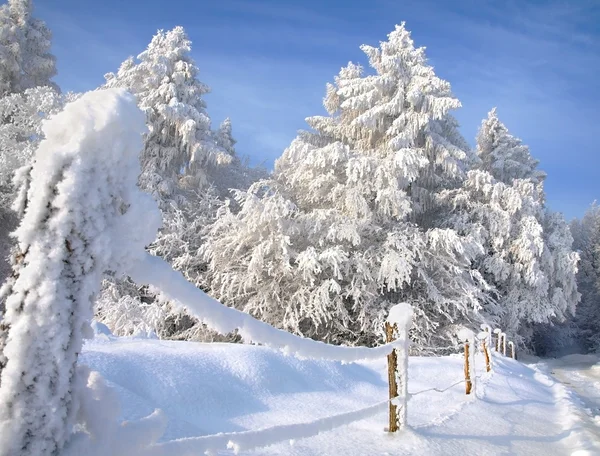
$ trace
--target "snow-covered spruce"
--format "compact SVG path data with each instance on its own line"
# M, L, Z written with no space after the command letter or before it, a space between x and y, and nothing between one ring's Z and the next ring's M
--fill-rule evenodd
M563 337L570 336L571 342L577 344L586 351L595 352L600 351L600 205L595 201L585 213L581 220L576 219L571 224L571 230L574 240L574 248L578 251L581 258L577 275L577 287L582 296L581 301L577 308L577 313L568 326L562 329ZM555 328L550 328L547 340L541 342L551 342L551 338L557 338L557 332Z
M6 311L2 323L6 330L0 343L3 365L0 377L0 455L51 455L59 453L72 431L81 404L76 392L85 378L78 378L75 366L92 313L93 295L98 292L102 275L106 270L122 273L144 253L144 246L153 240L160 223L160 214L150 196L142 193L136 185L139 170L138 154L142 147L141 135L145 131L144 116L136 106L133 98L122 89L88 93L45 124L43 130L46 139L39 145L31 171L25 215L16 233L21 260L16 263L15 280L4 286Z
M183 189L197 189L210 183L210 169L231 162L232 141L226 139L227 131L226 127L218 135L211 131L211 124L203 97L210 89L197 78L199 71L190 55L192 44L181 26L169 31L160 30L152 39L146 50L135 59L131 57L122 64L117 73L106 75L106 87L124 87L134 94L141 109L146 113L149 131L145 136L141 162L140 186L155 196L162 209L168 208L170 202L180 203L185 197Z
M542 182L546 176L545 172L537 169L539 162L530 155L528 146L524 145L520 139L511 135L505 125L500 121L495 108L488 113L488 117L482 121L481 127L477 137L477 153L481 161L480 168L492 174L497 181L509 184L515 179L527 179L536 184Z
M236 154L231 121L227 118L215 132L211 128L211 122L203 97L210 89L198 79L199 71L191 57L191 43L182 27L177 27L169 31L159 31L145 50L136 59L130 58L123 63L117 74L106 74L106 87L124 87L134 94L139 105L145 112L149 131L144 138L144 148L141 154L142 169L139 184L158 201L163 213L163 226L155 242L147 250L166 259L196 285L203 285L202 271L206 269L198 251L203 242L204 227L213 222L219 207L231 188L245 189L260 175L250 168ZM209 333L190 316L175 312L169 304L161 304L124 281L107 278L97 304L97 317L110 326L117 335L126 335L151 329L162 337L193 339L210 339L213 335Z
M461 237L454 230L438 226L442 212L434 195L444 186L455 186L470 159L450 111L460 106L448 83L437 77L427 62L423 48L416 48L402 23L377 47L362 46L376 75L364 76L362 66L349 63L328 87L324 103L330 115L306 119L313 132L301 132L276 162L274 177L235 195L242 210L232 211L224 207L211 228L203 252L209 264L207 276L212 294L227 304L250 313L275 326L321 340L372 345L380 338L388 309L396 302L409 302L415 309L414 337L418 346L447 345L453 331L447 327L473 319L481 299L482 280L478 271L470 271L470 262L482 249L473 238Z
M529 154L528 148L511 135L492 110L482 124L477 137L477 153L480 159L475 168L468 172L460 188L442 191L438 197L453 209L443 222L460 233L477 241L483 248L473 264L489 286L482 307L482 316L492 324L504 328L510 338L522 344L531 342L531 325L563 320L573 310L578 300L575 279L577 255L572 252L572 242L564 218L545 209L543 183L544 173L536 169L537 163Z

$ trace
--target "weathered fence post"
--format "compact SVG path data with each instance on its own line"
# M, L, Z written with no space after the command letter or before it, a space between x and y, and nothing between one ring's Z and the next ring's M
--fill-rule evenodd
M464 344L464 365L465 383L466 393L468 396L471 392L472 386L471 374L470 376L471 368L470 363L469 346L469 342L467 339Z
M516 348L514 343L511 340L508 344L510 348L511 352L511 358L515 360L517 360Z
M489 372L491 371L491 357L489 349L489 344L491 336L490 327L484 324L480 326L484 331L479 333L477 338L481 340L481 347L484 354L486 365L486 371Z
M502 330L499 328L495 328L493 332L495 334L496 334L495 348L495 352L500 352L500 348L501 336Z
M503 356L506 356L506 335L503 331L501 334L501 342L502 352Z
M405 426L407 419L407 407L408 391L407 387L408 373L408 361L409 339L408 333L412 324L413 309L408 303L400 303L391 308L385 327L386 333L386 339L388 343L393 341L397 338L403 341L402 346L393 350L388 356L388 371L390 404L389 405L389 432L396 432Z
M389 397L390 398L389 409L389 432L395 432L398 430L397 413L397 407L391 399L397 397L398 393L396 377L397 365L397 354L395 349L387 356L388 362ZM392 325L388 322L385 323L386 337L386 342L389 343L395 340L394 333L395 333L396 325Z
M486 324L481 324L481 328L485 330L486 336L484 348L484 353L486 361L486 368L487 372L491 372L491 363L492 365L491 359L492 357L491 352L492 348L491 347L493 342L492 339L492 329L490 325Z

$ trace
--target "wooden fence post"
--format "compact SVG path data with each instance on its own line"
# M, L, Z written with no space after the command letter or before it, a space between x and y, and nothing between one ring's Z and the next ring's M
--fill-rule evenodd
M486 364L486 371L489 372L491 371L491 364L489 348L488 344L488 340L487 339L483 341L483 348Z
M390 403L389 408L389 432L396 432L404 427L407 421L408 381L408 371L409 333L412 323L413 309L408 303L400 303L395 305L391 308L387 319L385 328L386 332L386 341L391 342L397 338L402 341L401 345L391 351L393 352L388 355L388 370Z
M398 395L398 387L396 379L397 363L397 354L395 349L387 356L388 362L389 397L390 398L389 409L389 426L388 428L389 432L397 432L399 427L397 417L397 408L393 401ZM394 334L397 327L398 326L385 322L386 342L389 343L395 340Z
M503 356L506 356L506 335L503 331L501 334L502 340L502 352Z
M501 333L502 333L501 329L499 328L497 328L493 330L494 334L496 334L495 348L495 352L500 352Z
M465 355L464 367L465 381L466 393L468 396L471 392L472 386L472 381L470 377L470 371L469 358L470 360L469 351L469 342L467 339L464 344L464 357Z
M508 342L511 352L511 358L515 360L517 360L516 348L514 343L511 341L509 342Z

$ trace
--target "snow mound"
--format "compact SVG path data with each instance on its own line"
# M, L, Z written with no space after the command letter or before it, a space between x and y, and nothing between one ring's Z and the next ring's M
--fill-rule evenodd
M265 347L234 344L209 344L124 338L99 338L87 343L82 354L83 361L99 372L117 392L122 404L122 419L137 420L161 408L167 421L164 435L144 455L216 454L288 455L295 456L331 455L360 456L367 454L426 455L470 454L493 455L505 453L537 455L566 454L585 449L567 437L578 426L576 421L569 421L574 411L556 404L558 394L555 385L536 370L504 357L496 357L494 372L479 374L476 398L465 396L462 357L410 358L409 379L408 428L394 437L384 431L388 419L386 403L388 395L386 358L353 364L319 360L302 360ZM478 356L475 363L483 367L484 360ZM251 448L271 443L263 448ZM345 426L337 427L345 419Z

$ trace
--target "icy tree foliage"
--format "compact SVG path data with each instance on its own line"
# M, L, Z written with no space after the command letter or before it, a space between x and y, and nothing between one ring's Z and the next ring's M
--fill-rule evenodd
M350 62L328 86L324 104L330 115L306 119L314 131L301 133L277 161L273 179L255 183L248 191L235 194L240 212L223 207L203 249L208 262L211 291L220 300L251 313L276 326L322 340L373 344L381 333L387 310L396 302L409 302L416 312L415 338L423 345L431 345L449 337L442 327L471 317L479 302L481 279L477 271L470 271L470 261L480 252L477 243L446 228L417 226L413 211L422 215L436 211L434 195L442 186L460 178L467 155L449 112L460 105L450 92L449 84L436 77L421 48L416 49L404 25L399 25L378 48L362 46L376 75L365 76L361 67Z
M445 223L477 241L484 247L474 264L483 276L489 287L482 314L491 323L500 327L513 339L526 342L533 324L564 320L567 315L573 312L578 300L575 278L578 256L572 252L572 240L567 225L561 215L549 211L544 207L543 172L536 170L537 161L531 158L527 147L510 135L493 110L482 124L477 139L477 153L482 160L467 175L460 188L443 192L440 197L453 208L453 213Z
M496 180L509 184L515 179L528 179L535 183L541 183L545 178L545 173L536 169L539 162L531 157L528 146L522 144L521 140L509 134L508 130L502 122L497 118L496 107L488 113L487 119L483 120L477 139L477 153L482 162L480 168L490 173Z
M161 30L154 36L147 49L135 59L131 58L124 62L117 73L106 75L106 87L125 87L135 95L140 108L146 112L149 129L141 156L142 174L139 182L143 189L153 194L163 209L174 202L179 204L184 197L181 189L197 189L211 183L210 170L220 165L231 162L232 157L224 147L233 147L232 141L222 147L218 144L210 126L210 119L206 112L206 104L202 98L210 89L197 79L199 71L190 55L191 44L182 26L167 32ZM218 137L224 137L225 132Z
M50 52L51 42L51 33L44 22L33 16L33 0L8 0L8 2L0 7L0 97L13 93L19 93L31 88L42 86L57 88L51 79L56 73L55 58Z
M548 249L548 261L545 269L549 282L549 303L547 312L551 312L552 321L561 322L575 313L576 307L580 301L581 295L578 291L576 276L579 268L580 256L574 249L574 240L569 227L562 214L546 209L543 221L546 248Z
M578 251L581 258L577 278L578 289L582 296L574 321L575 330L582 347L588 351L600 352L600 207L595 201L580 220L575 220L570 224L574 240L574 248Z
M455 210L454 215L447 222L462 233L467 233L480 242L484 249L474 264L491 287L482 313L489 322L502 328L512 340L521 332L524 324L549 322L552 318L563 319L567 312L572 312L577 301L577 292L574 280L577 257L571 250L571 242L566 223L556 214L546 214L542 204L538 186L528 180L516 179L509 185L497 181L489 173L479 170L469 171L461 189L447 192L444 196L451 200Z
M52 87L36 87L17 94L13 94L0 98L0 185L8 187L17 169L30 163L34 152L43 136L42 129L42 121L59 111L63 106L63 99Z
M10 271L10 267L7 261L13 241L8 235L17 227L18 215L11 208L15 199L17 190L21 185L19 180L28 176L28 171L20 168L30 166L33 153L43 136L41 127L43 119L47 118L60 110L63 104L63 98L52 87L38 87L31 89L27 89L24 93L12 94L0 98L0 284L7 277ZM16 178L16 182L14 186L12 181Z
M58 454L72 432L81 404L76 393L85 379L79 379L75 367L93 312L93 297L98 292L102 274L107 271L122 273L144 253L144 246L151 242L160 224L160 215L151 197L141 192L136 184L139 171L138 154L142 147L141 135L145 130L144 119L131 96L122 90L91 92L69 106L43 126L44 139L37 150L26 195L26 207L22 221L16 232L18 248L13 279L5 284L1 292L6 308L2 322L0 392L0 455L26 455Z
M169 32L159 31L153 38L147 49L135 59L130 58L123 63L117 74L106 75L107 87L124 87L134 94L141 109L146 112L149 131L144 140L145 146L141 155L142 171L140 186L155 197L163 212L163 227L156 242L148 249L169 261L192 281L199 284L203 265L197 253L202 241L203 228L214 220L221 198L228 195L229 188L247 188L253 175L237 156L230 119L226 119L217 131L212 131L203 97L210 89L198 80L198 70L190 56L191 44L183 28L177 27ZM146 331L150 327L160 335L170 335L195 324L188 318L170 313L170 307L153 301L142 303L144 298L125 282L106 281L98 303L98 317L116 333L122 335L138 331ZM157 315L164 315L163 321L157 320ZM144 304L136 309L134 303Z

